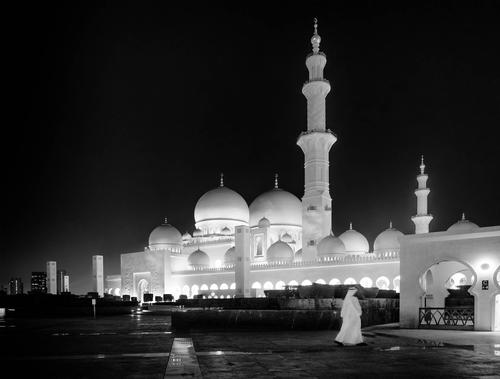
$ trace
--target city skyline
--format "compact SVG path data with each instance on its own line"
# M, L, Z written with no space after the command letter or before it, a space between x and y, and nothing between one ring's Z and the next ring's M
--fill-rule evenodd
M26 106L12 135L23 141L23 149L10 149L8 176L13 183L6 250L7 264L0 269L1 283L15 277L25 279L52 259L71 273L71 289L80 294L91 290L92 255L104 254L104 275L118 272L120 253L142 250L150 232L166 218L183 233L194 231L193 210L199 196L218 185L221 171L226 185L240 193L249 204L258 194L274 186L274 173L278 172L280 185L300 198L303 194L303 156L295 141L306 125L306 102L299 89L308 76L303 57L309 51L313 17L318 17L322 46L328 57L325 73L333 88L327 100L327 126L339 137L330 154L330 190L333 200L333 231L337 235L349 228L349 221L373 243L375 236L388 227L390 221L405 234L415 232L410 217L415 214L418 165L423 153L429 178L429 211L434 217L430 231L444 230L464 214L480 226L497 225L500 218L497 189L500 153L493 134L500 121L498 85L499 56L493 43L500 35L492 13L459 7L441 8L360 9L343 6L312 8L309 15L298 9L247 9L221 7L205 18L202 10L139 7L89 8L66 6L57 10L41 22L32 8L25 28L12 47L21 81L30 89L20 97Z

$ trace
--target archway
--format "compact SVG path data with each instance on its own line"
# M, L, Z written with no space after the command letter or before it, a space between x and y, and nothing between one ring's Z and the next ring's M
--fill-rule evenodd
M461 262L449 260L437 263L428 268L420 277L420 285L424 292L421 308L419 314L419 327L450 329L474 329L474 296L468 292L469 288L473 285L476 276L474 271L468 266Z
M301 284L303 286L308 286L312 285L312 282L311 281L306 279L307 280L303 280Z
M326 284L326 281L325 280L320 278L321 279L318 279L314 282L317 284Z
M329 285L336 285L341 284L341 281L338 279L336 278L334 278L330 280Z
M228 290L229 288L229 287L226 283L222 283L220 286L220 290Z
M120 288L116 288L114 291L114 295L116 296L120 296L120 292L121 292Z
M286 284L282 281L278 281L275 286L275 289L279 290L283 290L284 289Z
M400 277L399 275L397 276L393 279L393 288L398 294L400 291Z
M344 281L345 286L346 285L348 285L357 284L356 280L354 278L350 277L348 278Z
M193 297L199 294L199 286L195 284L191 288L191 293L192 297Z
M290 286L298 286L298 282L296 280L292 280L287 284Z
M373 283L372 279L368 277L363 277L360 281L360 285L364 287L364 288L368 288L372 287Z
M146 279L142 279L138 282L137 287L137 294L138 300L142 302L144 298L144 294L147 293L149 293L149 284L147 280Z
M268 281L264 283L263 288L265 290L272 290L273 288L273 286L272 282Z
M390 285L390 282L388 278L384 276L378 277L375 283L376 287L383 290L388 290Z

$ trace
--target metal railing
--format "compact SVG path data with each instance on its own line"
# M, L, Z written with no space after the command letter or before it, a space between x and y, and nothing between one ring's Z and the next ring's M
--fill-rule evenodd
M448 329L474 329L474 309L470 307L447 307L443 308L430 307L426 308L419 308L419 328Z

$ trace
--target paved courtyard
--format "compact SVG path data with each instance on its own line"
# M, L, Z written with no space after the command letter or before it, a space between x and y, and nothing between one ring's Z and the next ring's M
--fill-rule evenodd
M209 331L193 330L189 333L177 334L171 330L169 316L144 314L139 316L120 316L91 319L16 319L0 320L0 348L2 368L12 370L12 377L89 378L166 378L197 376L207 378L346 378L358 377L381 378L441 377L464 378L500 378L500 333L467 333L399 330L393 325L366 329L364 333L367 346L340 347L332 343L337 331Z

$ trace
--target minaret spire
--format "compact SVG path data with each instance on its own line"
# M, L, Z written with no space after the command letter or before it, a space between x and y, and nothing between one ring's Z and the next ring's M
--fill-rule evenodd
M422 154L421 156L421 159L420 170L422 176L425 172L424 156Z
M224 187L224 174L222 173L220 173L220 187Z
M326 97L331 89L330 83L322 76L327 60L325 54L319 50L321 39L318 33L318 21L314 18L314 33L311 38L312 52L306 58L306 65L309 73L308 80L302 87L302 92L307 100L307 130L299 136L297 143L304 152L305 160L305 186L304 195L302 199L303 213L302 221L303 225L302 251L304 260L315 260L317 253L317 243L323 238L330 234L332 221L331 199L329 191L329 151L338 138L326 127L326 112L325 105Z
M429 233L429 225L433 218L433 216L428 213L427 198L430 190L426 185L428 179L428 175L425 172L424 156L422 154L421 156L420 173L417 177L418 187L415 191L415 195L417 196L417 214L411 218L415 225L415 234Z
M278 173L275 173L275 177L274 188L277 189L279 188L278 183Z
M317 30L318 26L318 19L316 18L314 18L314 33L312 37L311 38L312 50L314 54L318 54L319 52L319 46L321 41L321 37L319 35Z

